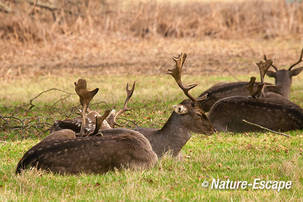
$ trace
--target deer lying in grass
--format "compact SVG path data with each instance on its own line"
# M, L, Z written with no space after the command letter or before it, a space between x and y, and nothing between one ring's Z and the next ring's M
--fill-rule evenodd
M129 110L128 106L127 106L129 101L133 94L135 87L135 82L134 82L131 89L129 89L128 83L126 86L126 93L127 95L124 104L123 108L121 109L117 112L114 110L111 111L103 122L101 128L102 129L109 129L113 128L118 125L116 120L120 115ZM79 133L83 120L83 115L82 117L78 117L73 119L68 119L56 121L50 129L51 134L52 133L63 129L70 129L74 131L75 133ZM84 116L86 117L85 122L85 128L88 132L92 132L94 130L95 126L95 118L101 115L97 111L93 111L88 109L88 113ZM83 114L83 109L82 112Z
M92 173L104 173L111 170L124 168L137 169L144 169L152 167L157 161L157 156L154 152L148 140L140 133L132 130L124 129L108 129L101 132L105 135L103 136L96 136L80 137L72 139L43 141L39 143L27 151L19 162L16 169L16 174L29 167L35 167L56 173L65 174Z
M201 102L201 108L206 112L208 112L213 104L219 100L223 98L234 96L249 96L249 93L247 89L248 82L232 82L230 83L218 84L208 89L202 93L199 97L202 97L208 94L208 98ZM298 61L290 66L287 70L280 70L272 64L271 66L275 69L275 72L271 71L267 71L267 76L275 78L275 86L267 84L265 84L264 91L267 92L272 92L280 94L285 97L289 99L290 90L293 77L299 74L303 70L303 66L295 69L292 69L302 61L303 49L302 49L300 57ZM255 89L260 84L256 83L254 87ZM267 60L265 55L264 59Z
M92 96L84 90L87 87L82 86L80 92L78 86L76 84L76 91L80 98L80 101L83 106L82 114L83 118L78 138L74 131L69 129L64 129L56 131L51 135L27 151L19 162L16 169L16 174L29 167L35 167L56 173L65 174L92 173L103 173L118 168L145 169L154 165L158 159L149 142L142 134L136 131L122 128L118 129L111 129L103 130L97 134L102 123L109 113L109 110L101 118L100 116L96 117L95 125L95 129L93 133L87 135L93 135L84 137L86 134L84 129L86 116L85 110L88 106Z
M191 132L209 135L213 134L215 131L211 123L207 117L204 113L199 107L198 102L205 98L196 99L188 92L197 85L196 84L187 86L182 85L181 76L182 68L186 58L186 54L183 53L177 57L172 57L176 64L175 68L168 71L169 74L173 76L178 85L189 99L181 102L180 104L173 106L174 111L171 115L168 120L161 129L143 128L137 128L133 130L138 131L144 135L150 142L153 149L159 158L167 152L171 151L173 156L177 156L182 148L187 142L191 137Z
M67 128L65 126L63 130L62 129L57 127L57 130L51 130L50 135L46 137L43 141L47 141L55 139L61 140L66 139L71 139L75 138L79 136L87 136L96 134L99 131L95 131L99 128L95 127L96 125L92 126L91 121L92 120L87 119L87 115L86 112L88 108L90 102L97 93L99 89L97 88L91 91L90 92L87 88L87 84L86 80L82 79L79 79L78 82L74 83L76 92L79 97L80 101L80 103L82 106L82 115L79 119L80 124L73 125L68 122L66 124ZM94 119L102 122L109 114L109 111L106 111L102 117L100 115L96 116L94 116ZM75 130L75 127L78 127L79 125L79 130ZM85 123L83 124L80 123Z
M263 92L265 74L271 64L267 61L258 63L257 64L260 70L261 81L258 85L259 89L254 90L253 86L256 78L252 78L248 89L251 96L233 96L221 99L214 104L211 108L208 115L216 130L221 131L241 132L260 131L263 129L255 125L258 125L276 131L286 131L290 130L303 129L303 110L297 105L293 103L283 96L272 92ZM255 123L253 125L246 122Z
M184 63L186 58L186 54L181 54L180 56L172 58L176 64L175 68L168 71L175 79L177 83L184 93L189 99L184 101L177 105L173 106L174 111L168 120L161 129L143 128L135 128L134 130L138 131L144 135L150 142L154 152L156 153L159 159L163 155L169 151L171 151L173 156L177 156L182 148L187 142L190 138L192 132L210 135L215 132L215 131L207 117L199 107L198 101L199 102L205 98L196 99L189 94L189 90L195 87L197 85L190 85L186 87L182 84L181 77L182 67ZM102 134L106 136L105 130L101 130ZM129 96L133 93L128 93ZM127 100L125 103L127 104Z

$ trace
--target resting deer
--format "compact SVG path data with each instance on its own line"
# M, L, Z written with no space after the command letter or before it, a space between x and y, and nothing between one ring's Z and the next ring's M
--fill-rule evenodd
M129 101L133 94L135 87L135 82L134 82L131 89L129 89L129 85L127 83L126 88L126 93L127 95L122 109L121 109L117 112L114 110L112 110L103 122L101 128L102 129L109 129L113 128L118 125L116 120L120 115L129 110L128 106L127 106ZM69 119L61 120L56 121L50 129L50 133L64 129L70 129L74 131L75 133L79 133L83 120L83 116L82 117L78 117L73 119ZM101 115L97 111L93 111L88 108L88 112L85 116L85 129L91 132L94 130L95 126L95 118ZM83 115L83 110L82 109L82 113Z
M209 135L213 134L215 131L211 123L207 117L204 113L199 107L198 101L199 102L205 98L196 99L188 92L197 85L196 84L184 86L181 80L182 67L186 59L186 54L182 53L177 57L172 57L176 64L175 68L168 71L168 74L172 75L175 80L184 93L189 99L183 101L179 104L173 106L174 110L167 121L161 129L145 128L137 128L133 130L138 131L144 135L150 142L153 149L159 158L167 152L171 151L173 156L177 156L182 148L187 142L191 137L191 132Z
M118 129L110 129L102 130L101 134L98 129L100 128L104 119L106 118L110 111L109 110L102 116L96 116L95 129L91 136L85 136L85 121L82 121L80 130L80 134L77 138L75 132L69 129L63 129L55 132L42 141L27 151L19 162L16 169L16 174L29 167L38 167L36 168L63 174L94 173L103 173L118 168L145 169L154 165L158 159L149 142L142 134L136 131L122 128ZM89 102L92 98L86 91L76 91L80 98L80 101L83 105L83 109L82 114L84 120L85 118L85 110L88 106Z
M251 96L232 96L218 100L211 108L208 115L216 130L221 131L241 132L260 131L263 129L255 125L258 125L276 131L286 131L290 130L303 129L303 111L300 107L281 95L271 92L263 92L265 73L272 64L269 60L264 62L257 63L260 70L261 81L258 85L258 89L254 91L253 86L255 82L255 78L251 78L248 88ZM255 123L253 125L246 122Z
M16 169L16 174L29 167L38 167L36 168L63 174L96 173L104 173L111 170L124 168L137 169L144 169L152 167L157 161L157 156L154 152L148 140L140 133L132 130L124 129L108 129L102 131L103 136L96 136L80 137L72 139L43 141L39 143L27 151L19 162Z
M176 64L176 68L169 70L169 74L173 76L177 83L184 93L189 99L181 102L180 104L173 106L174 111L168 120L161 129L145 128L135 128L134 130L138 131L144 135L150 142L154 152L156 153L159 158L169 151L171 151L173 156L177 156L182 148L187 142L191 137L191 132L199 133L209 135L213 134L215 131L211 123L207 117L204 113L199 107L199 102L206 98L201 98L197 99L192 96L189 92L190 89L194 88L197 84L186 86L182 85L181 76L182 68L186 58L186 54L183 53L177 57L172 57ZM101 130L102 134L105 135L104 130Z
M78 82L75 82L75 90L80 99L80 103L82 106L82 114L81 118L76 119L80 124L77 123L78 124L73 125L69 122L64 122L64 124L66 124L64 128L59 130L57 126L57 130L51 130L51 134L41 141L47 141L55 139L61 140L66 139L71 139L75 138L79 136L86 136L93 135L97 133L97 125L92 126L91 122L92 121L87 118L86 110L87 111L90 102L97 93L99 89L97 88L91 91L90 92L87 88L87 84L86 80L82 79L79 79ZM97 115L99 116L94 116L94 119L102 122L109 115L109 111L106 111L103 116ZM79 131L74 129L79 126ZM83 121L84 124L81 124Z
M199 97L204 97L202 96L208 95L208 99L206 99L200 104L202 109L206 112L210 111L211 106L220 99L232 96L249 96L249 93L247 89L248 82L230 82L232 83L217 84L203 92ZM275 70L275 72L271 71L267 71L266 75L275 79L275 85L265 84L264 91L267 92L271 92L279 94L289 99L290 90L292 81L292 77L297 75L303 70L303 66L295 69L292 69L302 61L303 49L302 49L300 57L298 61L290 66L287 70L279 70L275 65L271 65ZM256 83L255 84L254 89L260 84ZM267 60L265 55L263 59Z

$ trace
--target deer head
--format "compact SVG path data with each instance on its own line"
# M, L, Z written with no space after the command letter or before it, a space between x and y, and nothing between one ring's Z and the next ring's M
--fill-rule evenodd
M174 112L182 117L182 122L186 124L194 132L207 134L211 134L215 132L214 128L206 115L203 111L199 106L199 102L207 99L207 95L197 98L195 98L188 92L192 89L197 86L197 84L193 84L185 86L182 82L181 77L183 65L185 61L187 56L185 53L181 53L178 57L172 57L176 64L174 69L169 69L168 72L174 79L183 92L190 100L185 100L179 104L173 106Z
M292 82L292 77L297 75L301 73L303 69L303 67L301 67L293 69L295 66L302 62L303 53L303 49L302 48L301 53L299 59L296 63L292 64L288 69L281 69L279 70L276 66L272 64L271 66L273 67L275 71L267 71L266 75L275 79L275 83L277 86L281 86L282 94L287 97L289 96L291 84Z

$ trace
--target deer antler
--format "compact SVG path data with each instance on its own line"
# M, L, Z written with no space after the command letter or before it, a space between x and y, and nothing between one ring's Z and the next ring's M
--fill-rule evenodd
M195 102L199 101L201 99L196 99L191 95L189 93L190 90L197 86L197 84L193 84L186 86L183 85L181 78L182 71L183 65L185 61L187 56L186 53L182 53L177 57L176 57L171 58L175 61L176 65L174 69L168 69L168 74L172 75L178 85L182 90L186 96L190 99Z
M251 96L253 96L254 92L255 93L254 89L254 85L256 80L256 77L250 77L250 80L248 84L247 83L247 88Z
M80 136L85 136L85 133L84 128L86 125L86 113L90 102L96 94L97 93L99 89L97 88L91 91L88 91L87 88L87 83L85 79L79 79L78 82L74 82L75 88L75 90L80 99L80 102L83 108L82 111L82 122L80 132Z
M275 65L274 66L272 62L271 66L276 70L274 71L278 71L278 69ZM264 60L265 62L269 60L267 58L265 54L264 56ZM271 60L270 59L270 61L271 61Z
M254 84L255 86L256 77L251 77L249 82L247 86L247 88L251 96L254 98L260 97L262 95L262 91L264 84L265 83L262 83L258 84L257 88L255 91Z
M258 66L260 73L260 77L262 85L264 82L264 78L267 71L270 67L271 65L272 67L272 62L273 64L272 60L267 60L266 57L263 59L266 59L265 62L261 61L258 63L255 64Z
M109 124L112 128L116 125L117 125L116 120L118 116L125 112L130 110L127 106L128 103L133 94L135 87L136 82L134 82L131 89L129 89L129 84L127 83L126 87L126 91L127 95L125 100L123 108L121 109L117 112L112 115L111 114L107 120Z
M302 62L303 52L303 48L302 48L299 60L295 63L293 64L289 67L289 71L295 66Z
M103 121L107 118L111 111L112 110L106 110L102 116L96 116L96 121L95 128L93 132L94 133L89 134L89 136L93 136L93 135L97 134L102 125Z

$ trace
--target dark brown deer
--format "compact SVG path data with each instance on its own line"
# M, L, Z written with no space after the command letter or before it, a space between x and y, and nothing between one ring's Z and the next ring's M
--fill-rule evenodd
M104 173L111 170L124 168L137 169L146 169L152 167L157 161L157 156L154 152L148 140L140 133L132 130L124 129L108 129L102 131L103 136L98 136L78 137L73 139L42 141L27 151L19 162L16 169L16 174L22 173L21 171L30 167L35 167L44 170L62 174L96 173Z
M188 92L197 85L195 84L184 86L181 79L182 68L186 58L186 54L182 53L177 57L172 57L176 64L174 69L169 70L168 73L173 76L178 85L189 99L181 102L180 104L173 106L174 111L171 115L168 120L161 129L147 128L137 128L133 130L138 131L144 135L150 142L153 149L159 158L170 150L173 156L177 156L182 148L187 142L191 137L191 132L202 134L210 135L214 133L215 131L211 123L207 117L204 113L199 107L198 102L206 98L202 98L196 99Z
M302 48L301 54L298 61L290 66L288 69L281 69L279 70L276 66L272 64L273 69L274 67L275 72L271 71L267 71L266 75L275 79L275 86L277 86L280 90L281 95L287 98L289 98L291 85L292 83L292 79L295 75L296 76L302 72L303 68L303 67L301 67L293 69L295 66L302 62L303 53L303 49ZM266 61L266 56L265 59Z
M177 156L183 147L191 137L191 132L209 135L213 134L215 131L211 123L207 117L204 113L199 107L199 102L206 98L202 98L196 99L188 92L197 85L195 84L184 86L181 79L182 68L187 56L187 55L183 53L176 57L172 57L175 62L175 68L168 71L169 74L173 76L178 85L189 99L183 101L179 104L173 106L174 110L168 120L161 129L147 128L135 128L134 130L138 131L146 137L150 142L154 152L157 154L158 158L162 157L165 153L170 152L173 156ZM103 136L105 135L102 129Z
M91 91L87 91L87 84L86 80L82 79L79 79L78 82L75 82L75 90L80 99L80 103L82 106L82 117L77 119L81 123L74 122L75 125L70 124L70 122L64 122L65 126L63 130L56 128L59 130L53 130L51 131L49 136L48 136L44 139L41 141L47 141L55 139L61 140L66 139L73 139L79 136L85 136L92 135L98 132L99 131L95 132L97 125L92 126L91 122L86 116L86 112L89 106L90 102L97 93L99 89L97 88ZM101 117L100 115L93 118L96 120L101 119L105 120L104 119L104 116L108 116L110 112L106 111L104 115ZM79 130L75 130L75 127L76 129L79 125ZM82 122L85 124L81 124Z
M262 131L261 127L254 126L243 121L245 120L252 123L257 124L266 128L277 131L286 131L299 129L303 129L303 110L297 105L289 101L285 98L281 98L279 99L270 97L268 98L255 98L248 96L234 96L230 97L224 98L216 102L211 108L208 114L210 120L214 126L216 130L220 131L243 132L258 131Z
M86 125L85 121L86 117L86 110L90 102L95 94L89 93L86 88L86 81L82 79L81 81L75 84L76 91L80 98L80 103L83 105L81 126L79 134L70 129L64 129L56 131L25 153L23 157L19 162L16 169L16 174L29 167L36 167L45 170L63 174L94 173L102 173L118 168L144 169L153 166L157 161L157 156L152 149L149 141L140 133L136 131L122 128L118 129L110 129L99 131L103 121L106 119L111 110L106 111L103 116L95 116L94 132L90 133L83 129ZM123 108L127 109L126 104Z
M200 103L200 107L206 112L208 112L213 104L219 100L223 98L234 96L249 96L249 92L247 89L248 82L230 82L232 83L217 84L203 92L199 97L204 97L202 96L208 95L207 99ZM302 49L300 57L298 61L290 66L288 70L279 70L275 65L271 65L275 70L275 72L271 71L267 71L267 76L275 78L275 85L271 85L266 83L264 88L264 92L272 92L278 94L280 94L285 97L289 99L290 90L292 82L292 78L300 73L303 69L303 66L295 69L292 68L297 65L302 61L303 49ZM254 89L258 87L259 83L255 83ZM264 59L267 60L265 55Z
M184 86L181 80L182 67L186 59L186 54L183 53L177 57L172 57L176 64L175 68L167 72L172 75L176 81L178 85L189 99L182 101L179 105L173 105L174 111L168 120L161 129L147 128L135 128L134 130L138 131L144 135L150 142L154 152L156 153L159 158L169 151L171 152L173 156L177 156L183 147L191 137L191 132L209 135L213 134L215 131L211 123L207 117L204 113L199 107L199 102L206 98L202 98L196 99L188 92L197 85L193 84L188 86ZM134 86L131 90L127 90L127 97L131 96ZM126 107L127 101L126 101L123 109L128 108ZM105 135L104 130L101 130L102 134Z
M117 117L118 117L122 114L127 111L129 111L128 104L128 103L134 92L135 86L135 82L134 82L131 89L129 89L129 86L127 82L126 89L126 98L122 109L121 109L117 112L114 110L112 110L103 122L101 128L102 129L109 129L113 128L119 124L116 123ZM83 119L83 109L82 111L82 116L71 119L60 120L56 121L50 129L51 134L52 133L63 129L70 129L74 131L76 133L80 133L80 129L82 125ZM101 115L96 111L90 110L88 107L88 111L85 115L85 125L84 129L88 131L88 132L92 132L94 130L95 126L95 118Z
M277 131L286 131L290 130L303 129L303 110L297 105L293 103L283 96L272 92L263 92L264 82L264 77L266 72L271 64L266 61L265 63L261 62L256 64L259 66L261 81L258 85L257 90L253 90L252 86L255 84L255 78L251 79L249 87L250 96L232 96L218 100L211 108L208 115L216 130L221 131L242 132L259 131L263 130L262 127Z
M75 130L69 129L62 129L51 132L52 133L45 138L41 141L59 140L72 139L74 139L80 136L93 136L98 133L103 124L103 122L109 115L111 111L110 110L106 110L102 116L98 115L94 117L95 119L94 126L94 130L95 131L91 132L91 128L87 129L83 129L81 130L86 131L85 135L80 135L81 127L85 127L84 124L81 124L79 131L80 132L75 132ZM101 134L100 132L99 135ZM92 125L91 123L90 125Z

